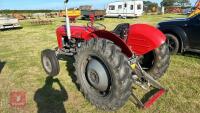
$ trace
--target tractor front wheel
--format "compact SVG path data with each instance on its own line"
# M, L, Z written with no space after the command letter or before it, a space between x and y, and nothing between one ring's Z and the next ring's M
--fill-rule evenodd
M110 111L112 110L116 110L122 107L128 99L131 93L131 83L132 85L131 75L132 71L128 62L128 58L122 53L120 48L109 41L108 40L95 38L81 44L81 48L79 48L76 56L75 57L75 63L74 65L76 70L75 73L77 79L76 83L80 86L80 90L87 99L98 108L101 109Z
M55 51L48 49L44 50L43 50L41 54L41 59L42 65L46 73L50 76L57 76L55 75L59 74L60 69L58 60L56 56Z

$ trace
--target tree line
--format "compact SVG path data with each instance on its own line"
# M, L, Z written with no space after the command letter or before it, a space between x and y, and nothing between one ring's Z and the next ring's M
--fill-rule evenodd
M57 12L60 10L9 10L5 9L7 10L0 10L0 13L6 14L11 13L48 13L53 12ZM191 2L188 0L163 0L160 5L162 6L169 7L167 6L172 6L176 3L180 4L181 5L188 4ZM144 5L147 11L148 10L152 10L156 8L158 8L158 3L153 2L149 1L144 1Z
M163 0L160 4L160 6L169 7L170 6L174 6L175 4L179 6L184 8L191 7L190 1L188 0ZM144 8L146 11L150 11L155 12L158 7L159 7L158 3L153 2L149 1L144 1Z

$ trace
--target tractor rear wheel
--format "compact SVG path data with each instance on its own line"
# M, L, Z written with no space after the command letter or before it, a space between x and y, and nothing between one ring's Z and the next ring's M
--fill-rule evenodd
M167 70L169 66L170 60L170 56L169 49L167 45L168 44L163 44L163 45L156 49L144 55L140 62L141 65L143 69L149 73L154 79L158 79L162 77Z
M101 109L110 111L112 110L116 110L122 107L128 99L131 94L131 88L132 84L131 75L132 71L130 66L128 62L128 58L122 53L120 48L114 44L107 40L95 38L81 44L81 48L79 48L77 53L75 57L75 61L74 65L76 70L75 74L77 78L76 84L80 86L80 90L87 99L98 108Z
M59 74L60 69L59 62L56 56L55 51L48 49L44 50L43 50L41 54L41 59L42 65L46 73L50 76L55 76Z

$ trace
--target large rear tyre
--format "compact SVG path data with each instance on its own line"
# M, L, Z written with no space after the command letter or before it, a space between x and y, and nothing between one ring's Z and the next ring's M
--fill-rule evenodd
M140 62L141 65L143 69L149 73L154 79L158 79L162 77L167 70L169 66L170 60L170 56L169 49L167 45L168 44L164 44L162 45L158 48L144 55Z
M83 42L75 57L75 63L74 65L76 70L75 73L77 79L76 83L80 86L80 90L88 100L98 108L101 109L110 111L112 110L116 110L122 107L128 99L131 93L131 87L132 83L131 76L132 71L130 66L128 62L128 58L122 53L120 48L109 41L104 39L99 39L95 38L87 42Z
M59 62L56 56L55 51L49 49L45 49L47 50L42 51L41 55L41 59L42 65L46 73L50 76L55 76L59 74L60 69Z

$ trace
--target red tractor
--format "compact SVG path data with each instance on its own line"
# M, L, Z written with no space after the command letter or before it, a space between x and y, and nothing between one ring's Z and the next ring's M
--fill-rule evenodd
M156 79L160 78L166 71L169 65L170 58L169 53L168 47L165 43L166 38L164 34L154 27L148 25L142 24L136 24L132 25L127 23L120 24L112 31L107 31L105 26L101 24L94 23L92 16L91 17L92 20L85 26L70 26L69 19L66 12L66 24L59 27L56 31L58 44L58 48L55 50L49 50L49 49L42 51L41 59L44 68L46 72L49 76L55 76L59 74L59 62L58 60L60 55L65 55L74 57L75 61L74 65L75 69L74 73L77 79L76 82L80 87L80 90L87 99L98 108L105 110L116 110L123 106L128 99L131 94L139 105L142 107L148 107L156 100L166 91L159 83ZM146 103L142 103L132 91L132 85L136 85L140 86L144 89L152 87L159 89ZM65 3L67 4L68 0ZM66 11L67 13L67 6Z

